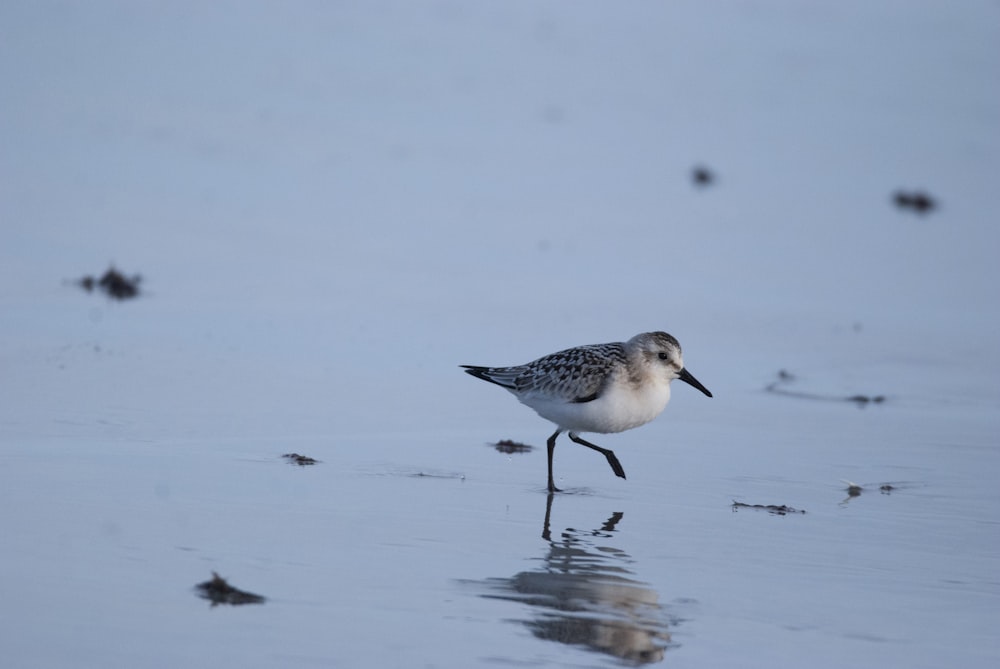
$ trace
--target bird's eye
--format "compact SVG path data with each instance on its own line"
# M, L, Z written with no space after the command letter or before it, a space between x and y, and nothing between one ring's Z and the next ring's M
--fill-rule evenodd
M658 354L659 359L665 361L669 359L669 355L665 352L660 351Z

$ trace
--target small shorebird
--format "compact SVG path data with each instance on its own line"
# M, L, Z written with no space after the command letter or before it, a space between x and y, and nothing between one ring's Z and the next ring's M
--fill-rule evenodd
M467 373L505 388L542 417L556 424L558 429L547 439L548 459L548 488L551 493L559 491L554 484L552 464L556 439L565 430L572 441L604 454L616 476L625 478L624 471L614 452L580 438L579 432L616 433L646 424L662 412L670 398L670 381L680 379L712 398L711 393L684 367L680 345L674 337L664 332L652 332L637 335L625 342L579 346L545 356L527 364L509 367L489 367L462 365Z

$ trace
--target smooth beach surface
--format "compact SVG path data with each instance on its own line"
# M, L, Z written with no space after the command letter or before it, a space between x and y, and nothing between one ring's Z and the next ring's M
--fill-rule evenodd
M850 2L824 6L791 2L639 3L3 3L0 12L0 518L0 654L7 667L404 667L669 665L673 667L996 667L1000 661L1000 267L1000 188L1000 7L996 3ZM570 346L619 340L661 329L679 338L687 367L715 396L676 382L665 413L641 429L587 438L616 452L629 478L616 478L600 455L561 438L555 453L556 496L545 494L545 440L554 428L504 391L462 374L459 364L515 365ZM142 276L136 298L117 301L75 283L109 268ZM215 573L264 603L213 605L195 589ZM897 207L896 192L928 194L932 208ZM505 438L534 448L502 453L493 444ZM318 460L303 467L281 457L294 452ZM696 165L711 171L710 183L693 183Z

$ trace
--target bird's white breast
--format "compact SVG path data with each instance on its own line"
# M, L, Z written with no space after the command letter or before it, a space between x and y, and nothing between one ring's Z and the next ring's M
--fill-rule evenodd
M564 399L532 394L519 397L522 402L532 408L542 417L553 422L563 429L579 432L610 433L620 432L648 423L661 413L670 398L669 382L650 379L638 387L626 382L612 383L599 398L589 402L578 403L568 402Z

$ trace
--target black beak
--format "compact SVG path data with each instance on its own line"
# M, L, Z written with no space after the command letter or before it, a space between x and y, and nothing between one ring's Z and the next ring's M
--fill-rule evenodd
M683 367L678 374L679 379L699 390L709 397L713 397L712 393L706 388L689 372Z

